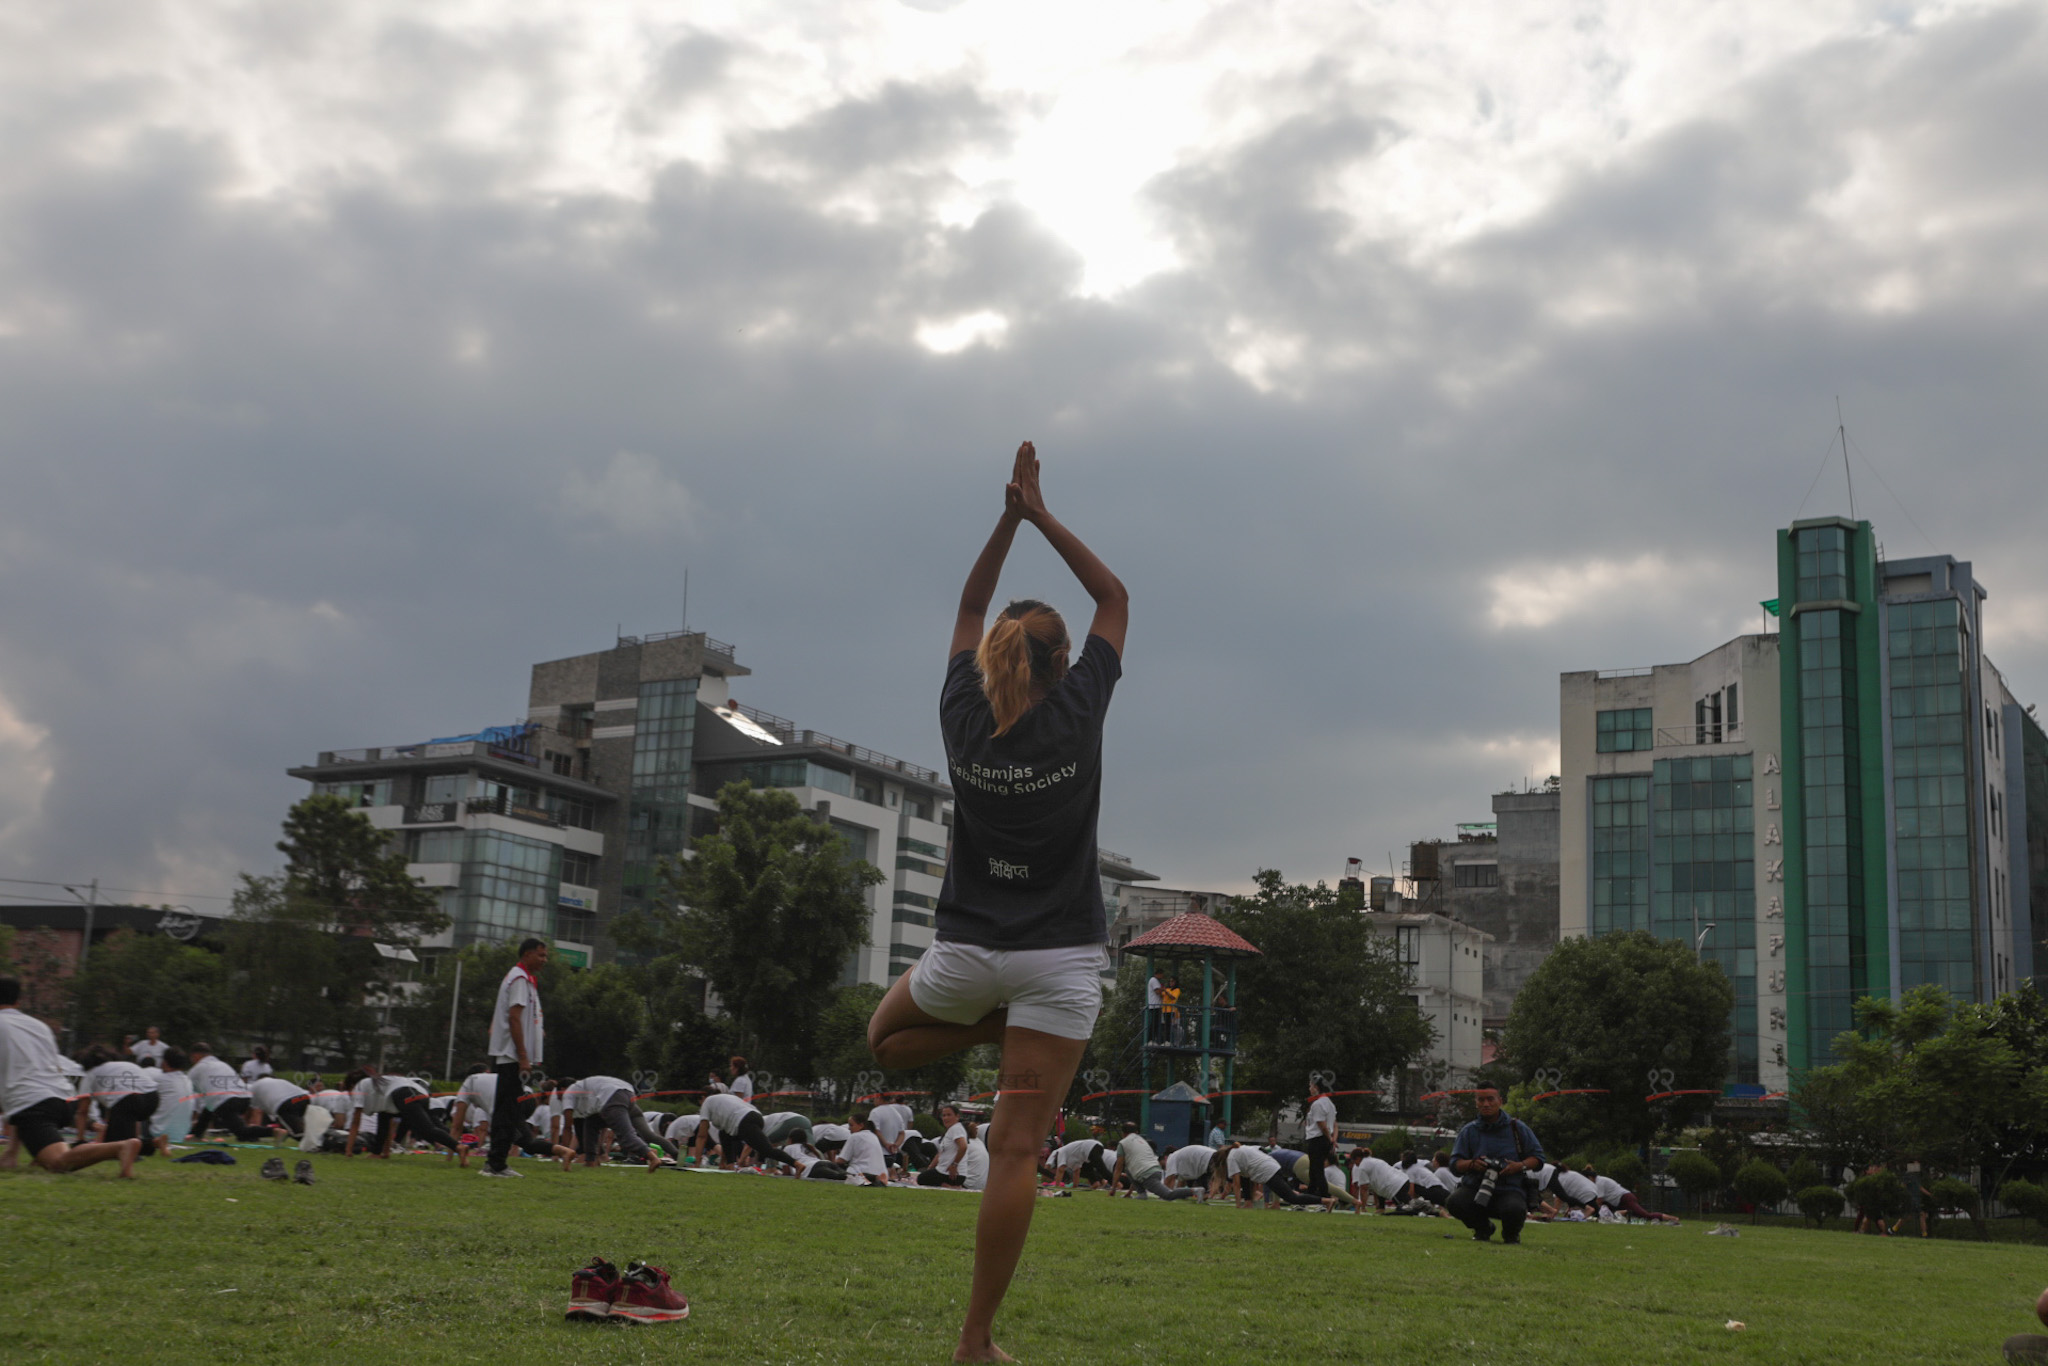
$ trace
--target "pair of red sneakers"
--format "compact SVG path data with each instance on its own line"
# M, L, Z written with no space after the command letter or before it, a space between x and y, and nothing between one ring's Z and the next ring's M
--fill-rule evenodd
M688 1300L670 1286L668 1273L662 1268L633 1261L623 1273L600 1256L572 1274L570 1302L566 1318L573 1321L618 1321L640 1324L676 1323L689 1318Z

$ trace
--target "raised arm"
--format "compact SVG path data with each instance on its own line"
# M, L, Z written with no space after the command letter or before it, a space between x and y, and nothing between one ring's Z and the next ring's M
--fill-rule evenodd
M984 631L988 612L1017 528L1025 518L1006 496L1006 505L997 526L971 569L960 598L948 659L978 647ZM1030 442L1020 448L1018 462L1020 469Z
M1037 527L1060 556L1095 603L1095 611L1088 633L1101 636L1122 656L1128 624L1128 595L1124 585L1086 545L1047 510L1040 487L1039 464L1032 442L1025 442L1019 449L1013 480L1006 491L1006 514L1012 510Z

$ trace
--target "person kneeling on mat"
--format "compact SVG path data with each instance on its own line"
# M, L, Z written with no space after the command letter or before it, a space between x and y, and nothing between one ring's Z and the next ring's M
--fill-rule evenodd
M601 1132L608 1126L618 1147L637 1161L644 1162L650 1174L661 1169L663 1153L670 1153L668 1141L654 1133L637 1105L632 1085L616 1077L597 1075L584 1078L562 1091L562 1098L576 1118L578 1140L586 1166L598 1166ZM563 1157L563 1167L566 1172L574 1159Z
M744 1150L750 1149L760 1158L792 1169L800 1166L794 1158L770 1142L765 1131L764 1116L751 1102L729 1093L714 1093L704 1097L698 1112L706 1122L698 1127L692 1152L701 1156L715 1131L720 1139L723 1157L722 1166L734 1166Z
M115 1058L111 1050L103 1044L93 1044L81 1051L77 1060L87 1068L83 1095L79 1096L75 1128L81 1139L89 1133L89 1109L96 1102L105 1115L104 1142L120 1142L139 1137L145 1157L153 1150L151 1123L159 1104L155 1075L132 1062Z
M1479 1116L1462 1127L1453 1147L1451 1167L1461 1181L1447 1206L1452 1215L1471 1228L1476 1241L1490 1241L1498 1219L1505 1244L1517 1244L1528 1215L1528 1173L1544 1165L1542 1146L1529 1126L1503 1113L1498 1088L1482 1086L1473 1096Z
M1149 1195L1169 1201L1194 1198L1196 1192L1189 1187L1169 1188L1165 1181L1163 1168L1150 1144L1141 1136L1136 1122L1126 1122L1118 1145L1116 1163L1112 1173L1112 1186L1118 1178L1128 1178L1138 1198Z
M374 1116L379 1133L372 1156L388 1158L394 1140L402 1130L418 1140L459 1152L459 1142L433 1119L426 1084L410 1077L382 1075L380 1067L371 1064L350 1075L360 1078L351 1087L355 1102L343 1154L353 1156L364 1119Z
M53 1173L63 1173L108 1160L119 1160L121 1177L130 1177L143 1143L136 1137L117 1142L91 1142L73 1146L64 1142L63 1127L72 1118L74 1090L64 1072L53 1034L47 1025L17 1008L22 989L19 979L0 976L0 1110L12 1132L0 1157L0 1171L15 1167L18 1148L26 1149L34 1163Z

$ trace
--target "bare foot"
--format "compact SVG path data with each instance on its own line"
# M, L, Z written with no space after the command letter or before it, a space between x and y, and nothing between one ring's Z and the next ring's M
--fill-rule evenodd
M978 1347L971 1347L964 1342L957 1346L952 1359L956 1362L1012 1362L1016 1360L989 1340L984 1342Z
M658 1173L661 1167L661 1157L658 1152L650 1151L647 1161L647 1170L651 1173Z
M121 1150L119 1159L120 1165L119 1178L134 1179L134 1165L141 1151L142 1141L138 1138L130 1138L119 1144Z

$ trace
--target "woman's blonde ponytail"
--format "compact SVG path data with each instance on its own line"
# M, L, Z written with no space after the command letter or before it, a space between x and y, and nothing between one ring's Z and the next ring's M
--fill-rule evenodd
M989 628L976 652L976 664L996 725L993 734L1000 737L1012 728L1031 707L1033 686L1051 687L1062 676L1057 657L1069 642L1060 614L1041 602L1022 600L1010 604Z

